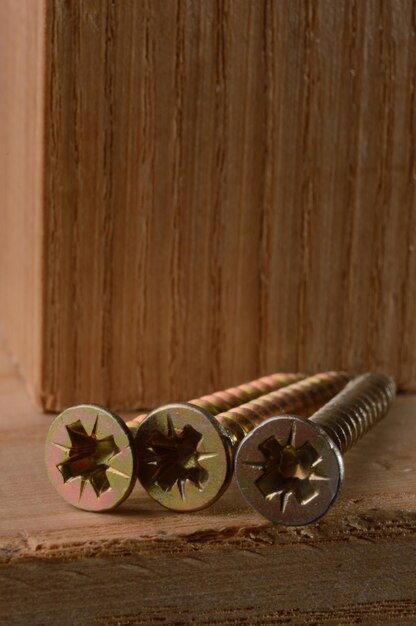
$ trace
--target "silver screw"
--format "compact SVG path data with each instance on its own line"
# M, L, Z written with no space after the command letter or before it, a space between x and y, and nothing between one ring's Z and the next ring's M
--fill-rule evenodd
M238 486L249 504L273 522L288 525L303 525L311 523L324 515L337 499L343 482L344 466L342 455L387 414L396 390L394 380L380 373L367 373L348 383L344 389L308 419L290 415L271 418L259 425L243 440L236 457L236 475Z

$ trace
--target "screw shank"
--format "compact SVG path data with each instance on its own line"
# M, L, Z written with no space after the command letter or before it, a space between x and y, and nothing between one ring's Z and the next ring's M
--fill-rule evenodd
M294 414L304 417L308 417L342 389L350 379L349 375L342 372L327 372L309 377L263 396L252 401L219 414L216 419L228 430L234 444L238 445L247 433L264 420L270 417L285 414Z
M232 387L225 390L206 395L197 399L191 400L190 403L208 411L210 414L215 416L222 412L227 411L241 404L247 403L263 395L287 386L295 382L306 378L306 374L296 373L276 373L248 382L236 387Z
M395 382L389 377L380 373L369 373L361 376L348 383L339 393L317 411L310 419L322 427L343 454L348 450L386 415L396 391Z
M259 397L297 382L306 378L306 374L298 373L275 373L225 390L215 392L190 401L189 403L202 409L215 416L232 408L249 402ZM136 417L126 423L134 437L142 419L146 417L146 413Z

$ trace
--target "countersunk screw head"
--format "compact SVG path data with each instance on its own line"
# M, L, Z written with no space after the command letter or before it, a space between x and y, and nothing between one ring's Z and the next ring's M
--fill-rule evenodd
M95 405L79 405L67 409L57 416L49 428L45 447L47 469L50 481L61 496L73 506L90 511L103 511L113 509L126 499L131 492L136 481L137 467L137 460L134 437L121 418L107 410Z
M287 525L307 525L324 515L338 497L343 480L344 465L341 453L330 438L320 426L303 418L295 416L282 416L269 419L255 428L243 441L236 455L236 477L240 490L249 504L272 522Z
M138 478L151 497L164 506L175 511L193 511L204 508L217 500L230 483L232 476L232 451L231 442L226 431L208 411L188 403L175 403L163 406L150 413L140 424L137 435L139 465Z

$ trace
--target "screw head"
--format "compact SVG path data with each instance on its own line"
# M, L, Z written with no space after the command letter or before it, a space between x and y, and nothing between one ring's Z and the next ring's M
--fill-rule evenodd
M205 410L188 403L167 404L151 412L140 425L136 437L138 449L139 466L138 475L140 482L152 498L165 507L175 511L194 511L207 507L218 499L227 487L232 477L232 451L231 442L225 429Z
M338 449L322 428L316 424L303 418L295 416L281 416L268 419L246 436L239 448L236 458L236 478L240 490L249 504L272 522L287 525L305 525L317 520L327 512L337 498L341 488L344 472L343 459Z
M62 497L73 506L89 511L104 511L113 509L126 499L131 492L136 481L137 467L137 458L134 439L130 431L121 418L107 410L95 405L78 405L67 409L55 418L48 431L45 450L47 471L51 483Z

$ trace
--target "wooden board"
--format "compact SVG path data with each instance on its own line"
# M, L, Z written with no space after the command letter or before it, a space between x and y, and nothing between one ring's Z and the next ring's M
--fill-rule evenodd
M47 0L46 25L41 2L1 0L0 38L7 71L0 126L9 133L7 162L8 192L0 201L0 215L15 224L4 229L5 249L0 267L10 285L3 293L0 320L17 359L43 408L54 409L80 401L94 401L117 408L149 407L164 401L185 399L275 370L384 369L395 376L403 389L416 391L416 290L415 219L416 37L413 1L287 0L162 1ZM42 155L43 231L30 230L32 187L32 152ZM39 46L29 42L44 35L45 61L39 65ZM20 75L13 70L16 54L26 59ZM29 105L44 85L43 107ZM30 128L45 128L45 144ZM28 22L35 25L30 39L24 37Z
M41 370L42 352L42 294L43 225L42 221L44 161L43 157L44 85L45 4L42 0L0 0L0 321L1 331L7 336L8 344L28 380L33 395L42 403L43 385Z
M76 510L60 500L48 482L43 461L43 444L50 418L33 409L22 384L3 351L0 354L0 623L14 625L143 624L328 624L415 624L416 614L416 457L414 445L416 433L416 396L399 396L390 415L346 456L346 482L338 503L322 521L308 527L290 528L274 527L248 508L234 485L213 508L194 514L174 514L155 505L138 486L129 500L112 514L92 514Z

